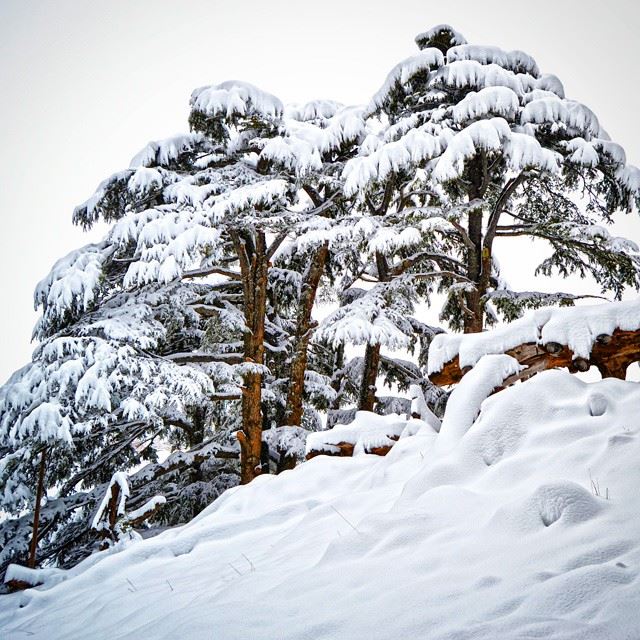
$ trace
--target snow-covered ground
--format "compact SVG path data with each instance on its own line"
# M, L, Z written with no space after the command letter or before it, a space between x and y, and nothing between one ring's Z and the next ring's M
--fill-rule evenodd
M640 384L609 379L588 384L563 371L547 371L487 399L478 418L467 431L446 416L439 434L427 425L412 424L385 458L364 454L346 458L320 456L282 475L261 477L248 486L230 490L189 525L131 545L117 553L103 552L88 559L55 585L0 597L0 638L64 639L175 638L230 640L335 639L522 640L536 638L588 640L636 640L640 634ZM450 410L466 399L459 393Z

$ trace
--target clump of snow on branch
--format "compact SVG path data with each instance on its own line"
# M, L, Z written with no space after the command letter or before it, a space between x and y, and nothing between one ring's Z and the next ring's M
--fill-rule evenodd
M405 85L418 74L428 73L431 69L441 67L444 62L443 54L437 49L433 48L429 48L421 51L420 53L410 57L397 64L389 73L383 85L373 97L367 110L372 113L384 105L390 93L400 85Z
M323 321L316 333L317 340L326 340L335 345L343 343L360 344L380 344L392 349L404 348L409 344L412 327L407 314L407 304L400 291L394 291L383 286L378 286L333 312Z
M447 58L448 62L452 62L460 60L474 60L484 65L495 64L510 70L516 73L526 73L536 78L540 75L539 69L534 59L527 54L519 50L511 51L505 51L497 47L477 45L464 44L450 48L447 52Z
M57 261L46 278L39 282L35 289L34 298L36 308L41 305L44 310L42 323L55 323L59 321L69 312L80 312L88 310L96 297L100 282L104 263L113 252L113 248L104 243L94 245L88 245L72 252L63 258Z
M235 115L247 116L254 114L273 119L280 117L283 111L283 104L277 97L262 90L247 82L233 81L227 81L220 84L202 87L193 91L191 98L191 105L193 109L211 117L222 115L229 118Z

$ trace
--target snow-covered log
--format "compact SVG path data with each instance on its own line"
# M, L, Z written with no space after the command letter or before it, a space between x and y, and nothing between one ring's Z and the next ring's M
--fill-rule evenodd
M474 334L440 334L434 339L429 352L428 370L431 381L440 385L456 384L485 354L508 354L527 368L508 381L508 385L518 379L527 378L542 370L567 366L571 372L587 371L592 365L597 367L603 376L625 379L627 366L640 360L640 298L632 301L566 308L548 308L536 310L509 324L491 331Z
M342 424L326 431L308 434L306 443L307 459L322 455L349 457L361 454L372 454L384 457L399 439L406 435L407 421L406 417L396 414L382 416L366 411L357 411L354 421L347 425ZM417 419L410 419L412 435L419 427L435 432L434 426Z

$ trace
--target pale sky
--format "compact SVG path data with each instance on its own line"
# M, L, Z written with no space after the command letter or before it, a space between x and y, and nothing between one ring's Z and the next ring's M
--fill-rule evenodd
M247 80L291 103L326 97L350 104L366 102L398 61L416 52L413 36L440 22L447 22L463 33L469 42L524 50L535 58L543 71L558 74L569 97L582 101L594 111L613 139L624 146L630 161L640 166L640 97L637 74L640 45L636 35L640 10L637 0L538 0L534 2L423 0L301 2L280 0L231 2L188 0L40 0L0 0L0 141L0 213L3 223L0 238L0 282L3 303L0 318L0 382L31 359L30 333L37 318L31 299L34 287L56 260L71 250L99 238L99 233L85 234L71 225L72 207L88 198L102 178L127 166L131 157L150 140L187 131L188 99L193 88L230 79ZM623 220L615 230L640 242L640 225L636 218ZM557 289L575 290L562 282Z

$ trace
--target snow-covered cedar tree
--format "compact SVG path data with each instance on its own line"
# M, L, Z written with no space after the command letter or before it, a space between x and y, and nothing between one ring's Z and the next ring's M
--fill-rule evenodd
M145 286L166 286L172 283L198 282L200 289L186 304L207 322L202 336L182 352L166 354L174 363L190 364L208 373L223 371L236 388L216 390L216 399L241 397L241 421L237 434L241 449L241 480L248 483L266 464L261 435L264 426L300 426L306 378L306 346L312 330L311 310L330 244L343 242L349 226L339 224L346 211L338 177L345 158L354 154L363 132L362 110L345 108L333 103L313 103L285 114L279 99L249 84L233 82L196 89L191 96L191 133L150 144L132 159L130 168L106 179L87 202L75 210L75 221L87 228L100 219L113 224L106 241L113 260L122 266L118 283L126 292ZM311 380L312 390L305 396L313 404L318 394L317 380ZM293 273L305 264L305 271Z
M366 275L383 282L390 278L429 279L449 295L441 316L453 328L477 333L500 312L508 320L519 316L523 308L554 304L571 304L575 296L562 293L516 292L509 289L493 253L497 240L523 236L546 241L550 252L537 268L537 273L589 276L605 291L619 297L626 286L638 287L640 268L638 248L632 241L612 236L605 227L617 212L630 212L640 191L640 170L626 164L623 148L611 140L591 109L566 97L559 78L541 73L535 61L526 53L470 44L450 26L441 25L416 37L420 52L395 65L367 108L367 136L357 157L347 162L343 175L346 194L358 198L376 226L372 248L382 255L371 262Z
M283 110L280 100L250 85L234 82L196 90L191 97L191 133L147 144L126 169L103 181L92 197L74 211L74 222L88 228L100 220L112 225L101 243L84 247L60 260L36 289L36 303L44 312L33 335L41 342L30 365L16 373L0 393L0 483L3 493L2 509L12 515L1 526L2 563L25 557L33 531L33 507L37 505L39 559L69 565L89 552L93 513L113 472L150 462L130 479L131 501L135 509L156 492L164 495L168 502L153 520L160 525L187 521L235 481L233 444L241 440L242 480L246 483L268 463L261 435L264 427L288 428L268 439L279 469L292 465L304 449L289 436L305 437L302 427L319 428L318 412L335 397L328 379L307 367L307 346L315 325L310 314L330 250L349 243L348 202L342 195L339 177L346 159L354 156L363 131L362 111L323 101ZM165 462L156 462L157 445L174 451ZM39 460L46 458L46 472L38 483ZM35 500L39 490L47 500Z
M11 561L25 559L36 522L39 560L65 565L90 553L96 540L89 527L100 495L99 487L118 469L128 469L148 462L157 468L157 444L180 450L201 450L203 445L222 438L212 432L211 416L215 414L215 394L240 393L237 384L225 363L204 368L180 364L180 354L198 344L204 331L203 319L190 307L190 301L204 292L203 287L189 282L153 283L126 289L122 285L127 263L108 238L102 244L85 247L60 260L36 289L36 302L43 312L34 332L40 342L29 365L16 372L0 390L0 507L8 515L0 525L0 568ZM156 493L168 492L168 514L181 515L174 505L182 501L194 481L187 474L169 479L164 469L155 469L169 482L156 488ZM227 473L228 457L213 463L226 479L223 487L208 474L200 479L213 482L210 494L235 484ZM135 508L149 497L146 482L131 482L131 501ZM224 441L206 449L212 460L223 449ZM186 522L196 508L171 522ZM36 554L33 546L29 559L33 562Z
M128 508L137 511L157 494L167 501L153 518L152 525L182 523L237 480L234 464L239 441L240 480L246 483L268 467L270 457L278 470L289 467L304 454L304 433L320 427L320 411L329 411L329 423L346 420L352 408L412 411L408 402L376 395L378 377L416 399L418 386L431 409L441 411L445 396L421 377L431 339L440 331L413 318L417 303L428 303L434 291L448 294L442 317L453 328L475 333L497 317L514 318L525 308L553 303L570 304L575 295L510 291L494 255L495 243L511 237L526 236L549 243L549 254L537 269L543 274L591 276L602 289L619 296L625 286L639 286L638 247L606 231L615 213L632 210L640 188L640 171L627 165L622 148L611 141L589 108L566 98L559 79L541 73L528 54L470 45L451 27L441 25L417 37L420 52L397 65L366 107L349 107L325 100L285 108L276 97L249 84L234 81L196 89L191 96L190 133L147 144L126 169L108 177L74 214L74 222L88 229L100 220L110 226L103 241L65 256L36 288L36 304L43 309L32 363L14 374L0 392L0 509L9 515L0 526L0 563L25 558L31 539L41 561L71 565L96 543L90 528L115 472L128 472ZM341 304L317 327L312 315L320 297ZM418 351L417 364L387 354L397 349ZM364 346L364 357L345 358L348 344ZM158 458L159 447L171 452L165 460Z

